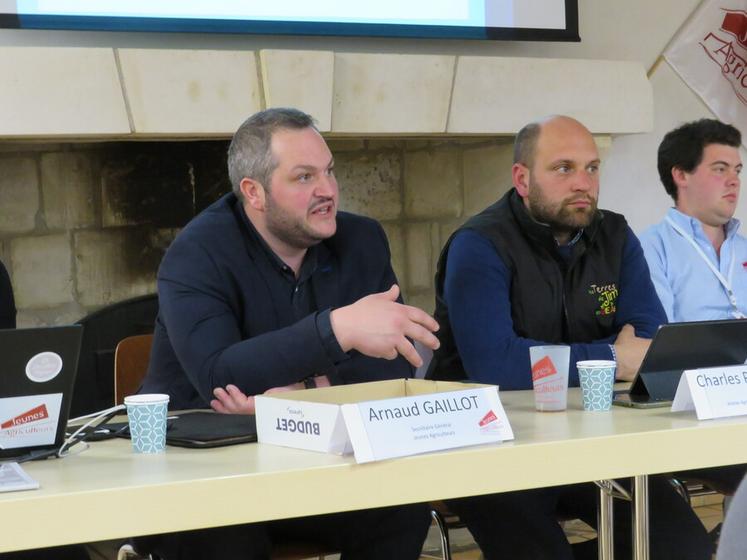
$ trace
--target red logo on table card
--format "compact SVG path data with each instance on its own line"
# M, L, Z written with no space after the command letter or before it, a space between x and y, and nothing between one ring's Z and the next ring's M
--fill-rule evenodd
M42 404L27 411L0 424L0 429L6 429L17 426L24 425L30 423L50 418L49 416L46 405Z
M553 375L557 373L557 371L552 361L549 356L546 356L540 360L533 365L532 370L532 377L533 381L549 376Z
M497 421L497 417L495 413L491 410L479 421L479 427L483 427L493 422Z

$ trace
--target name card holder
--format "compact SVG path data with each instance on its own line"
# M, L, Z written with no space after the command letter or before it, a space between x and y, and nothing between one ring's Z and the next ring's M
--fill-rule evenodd
M747 364L743 365L697 369L684 371L680 379L672 406L671 411L685 411L695 409L698 420L747 415Z
M356 461L362 463L453 448L515 439L498 394L498 388L493 386L466 390L413 396L343 405L342 409Z

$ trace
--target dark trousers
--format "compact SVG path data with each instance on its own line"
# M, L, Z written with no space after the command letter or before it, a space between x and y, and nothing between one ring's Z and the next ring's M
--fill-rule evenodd
M224 560L266 560L270 558L273 543L299 541L318 543L328 547L330 552L341 552L343 560L372 560L376 559L415 560L419 557L430 523L429 508L424 504L411 505L341 513L260 523L222 527L137 538L133 539L134 546L139 552L155 553L165 560L197 560L213 558Z
M737 488L747 472L747 464L738 464L718 467L705 468L679 472L673 476L686 480L691 480L699 482L720 493L730 496L734 494Z
M447 501L447 505L467 526L481 549L486 560L576 560L597 558L596 541L571 547L558 521L559 518L577 518L596 528L597 488L593 483L580 484L465 498ZM657 560L710 560L712 552L712 544L703 526L688 503L679 496L665 477L653 476L649 478L650 530L650 557ZM616 499L614 509L615 539L615 558L632 558L632 531L630 502Z
M16 552L4 553L0 554L0 560L89 560L89 555L83 545L70 545L66 546L39 549Z

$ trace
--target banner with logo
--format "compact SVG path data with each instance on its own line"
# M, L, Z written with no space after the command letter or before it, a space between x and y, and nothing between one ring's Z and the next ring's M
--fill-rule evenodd
M664 53L665 59L687 84L697 93L720 120L740 128L743 132L743 140L747 141L747 87L747 0L705 0L676 36Z

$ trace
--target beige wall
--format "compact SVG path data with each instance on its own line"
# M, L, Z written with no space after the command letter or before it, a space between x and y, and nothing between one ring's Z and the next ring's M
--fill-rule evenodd
M78 46L152 48L256 50L263 49L306 49L344 52L460 54L565 58L584 58L637 61L652 69L651 79L655 98L655 129L649 134L614 138L603 172L602 205L625 213L636 231L657 220L670 204L659 185L654 166L654 151L663 134L678 123L711 114L665 63L655 66L657 59L676 31L689 16L701 0L630 0L623 2L608 0L579 0L581 43L550 43L344 38L187 34L105 33L9 30L0 31L0 46ZM737 215L747 220L747 198L743 197ZM579 88L585 87L579 79Z
M655 64L667 43L700 0L631 0L622 3L609 0L579 0L581 43L473 42L457 41L162 34L0 31L0 46L91 46L151 48L257 50L266 48L328 50L343 52L385 52L637 60L650 69L655 102L655 127L649 134L614 137L603 168L602 206L624 212L636 231L660 219L669 202L658 182L655 167L655 149L664 133L681 122L711 113L665 63ZM100 305L153 289L152 271L130 280L128 286L120 285L121 258L122 230L134 225L107 221L106 199L93 157L84 144L72 147L0 144L0 257L10 266L17 289L23 325L71 321ZM410 301L431 309L433 265L443 241L457 224L495 198L508 186L509 152L504 140L356 140L333 140L343 184L343 207L380 218L390 236L395 266ZM172 232L151 232L156 250L166 244ZM747 197L742 197L737 215L747 220ZM59 177L78 185L75 191L63 186Z
M654 93L654 130L649 133L619 137L615 139L602 171L604 188L599 201L603 206L623 212L634 230L639 233L652 224L660 221L668 208L672 206L672 199L665 193L656 169L656 151L665 133L687 121L702 118L714 118L713 114L705 105L682 81L665 61L655 68L650 77ZM735 216L743 221L747 221L747 196L741 195ZM743 137L747 136L747 123L730 123L741 128ZM741 148L742 161L747 162L747 150Z

